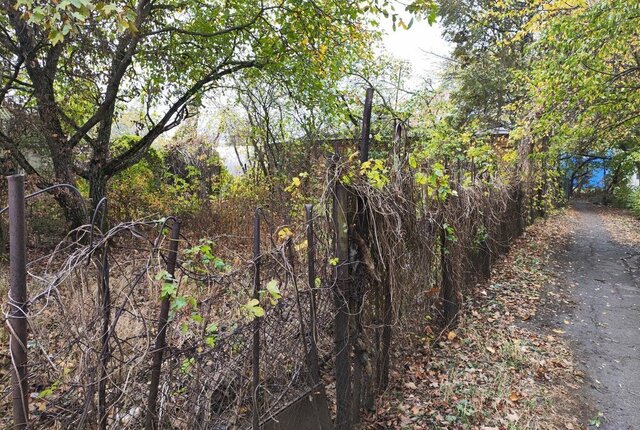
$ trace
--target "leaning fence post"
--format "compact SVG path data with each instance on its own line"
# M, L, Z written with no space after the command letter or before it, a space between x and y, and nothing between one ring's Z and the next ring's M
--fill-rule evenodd
M8 177L9 207L10 281L9 304L10 308L8 322L11 337L10 344L10 354L12 362L11 376L14 423L14 429L24 429L28 427L29 396L27 352L27 311L26 306L27 296L26 273L26 245L25 212L24 175L13 175Z
M306 222L307 244L308 274L308 281L310 292L310 322L311 334L309 356L309 361L311 372L311 378L314 383L318 383L320 380L317 345L317 322L316 291L315 278L316 280L315 265L315 238L313 220L313 205L306 203L305 208Z
M336 179L333 200L334 242L336 251L334 298L335 310L334 322L335 326L334 333L336 364L336 430L351 430L352 401L350 344L349 339L350 335L349 324L350 317L349 312L350 283L349 274L349 245L347 212L348 198L346 187ZM335 171L338 156L335 154L333 166Z
M366 373L367 352L363 346L361 336L363 329L362 319L364 290L367 287L360 282L356 285L352 285L349 299L351 311L354 316L354 327L351 342L354 354L352 379L353 383L353 423L357 425L359 421L363 398L368 395L370 383ZM369 87L366 91L362 122L362 132L360 146L360 160L363 164L369 160L371 120L374 89ZM367 201L366 196L358 196L356 203L358 217L354 234L365 240L369 238L369 231L367 212ZM357 277L363 275L363 265L360 266L355 275ZM365 243L359 246L363 247L369 246ZM366 252L362 248L361 253Z
M260 414L258 404L258 393L260 377L260 337L261 317L255 317L253 321L252 367L252 426L253 430L260 430L259 419L260 421ZM255 212L253 252L254 264L253 295L253 299L259 300L260 282L260 267L261 263L260 252L260 223L261 209L257 208Z
M145 425L145 430L155 430L159 428L158 423L157 404L158 392L164 348L166 348L166 335L170 305L170 297L164 294L161 299L161 305L158 320L158 333L155 341L151 374L151 379L148 398ZM177 259L180 229L180 220L174 219L170 235L169 250L167 257L166 271L173 283Z
M371 86L365 90L366 92L362 125L362 130L360 150L360 159L363 163L369 159L370 136L371 122L372 109L372 105L374 90Z

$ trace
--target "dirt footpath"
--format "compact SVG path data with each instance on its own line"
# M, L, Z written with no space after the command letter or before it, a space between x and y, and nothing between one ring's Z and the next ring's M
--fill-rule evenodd
M585 398L603 417L592 416L592 429L599 423L599 428L607 430L640 429L640 302L639 271L640 267L640 245L617 234L623 229L622 218L611 211L601 209L588 202L575 202L573 207L576 220L574 237L566 252L557 257L557 266L567 280L575 285L569 293L575 302L575 307L556 316L558 324L565 324L566 336L572 344L579 365L585 373ZM640 235L640 223L635 234Z

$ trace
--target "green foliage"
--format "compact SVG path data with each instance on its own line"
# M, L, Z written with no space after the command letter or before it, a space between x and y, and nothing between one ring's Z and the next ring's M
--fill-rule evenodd
M322 187L321 182L318 178L306 171L299 173L291 178L290 184L283 189L290 194L290 199L288 200L289 212L292 217L296 217L302 214L301 209L306 204L315 204L317 201L317 195L318 187Z
M180 368L181 373L188 375L191 374L191 370L192 368L196 363L196 362L195 358L191 357L189 358L185 358L182 362Z
M91 198L97 201L103 196L107 181L138 163L158 138L198 112L206 92L233 87L241 102L246 102L250 125L248 134L266 157L261 164L269 167L263 174L271 174L282 167L282 160L298 153L304 142L292 139L292 132L273 134L275 128L268 125L274 116L283 112L281 101L287 97L294 101L288 105L296 114L287 116L289 120L298 117L300 125L306 132L318 132L316 115L334 113L341 104L341 93L335 84L355 70L360 62L374 56L372 46L380 36L377 19L386 15L401 27L409 27L412 22L400 15L421 15L433 22L435 9L431 0L416 0L396 11L394 2L386 0L369 0L357 2L284 0L277 2L249 2L242 0L199 2L170 0L162 3L90 0L64 0L56 2L19 0L3 4L0 19L6 41L0 48L3 89L0 102L7 100L18 110L37 117L36 123L54 169L42 179L46 182L75 182L78 176L88 181ZM113 151L113 133L132 110L132 106L141 106L132 122L140 138L123 152ZM174 180L173 203L186 212L196 210L192 186L198 171ZM140 188L152 178L148 170L139 167L126 173ZM61 198L60 202L77 224L80 220L72 204ZM39 173L23 155L14 158L26 170ZM279 156L279 161L271 150L280 146L289 146ZM2 141L12 146L14 135ZM13 145L14 155L21 149ZM267 106L266 113L256 109Z
M217 324L213 323L210 324L206 326L205 333L206 337L205 338L206 343L210 348L214 348L217 342L218 328Z
M202 237L197 244L182 251L182 265L190 272L204 277L217 276L227 271L231 268L223 259L216 255L215 243L211 240ZM201 289L201 284L197 283L193 286ZM192 303L192 309L196 310L196 304Z
M163 154L152 147L139 162L127 169L115 175L109 183L108 187L110 216L117 221L139 219L150 215L165 214L172 212L166 184L164 180L165 170ZM116 154L124 152L141 139L137 136L125 135L116 140L113 144L111 150ZM87 189L87 184L82 187Z
M567 142L575 146L588 145L591 150L628 145L636 136L633 125L637 123L638 87L640 75L632 64L636 64L637 27L634 19L640 11L638 3L618 0L608 0L592 4L577 2L575 7L557 13L543 26L540 38L534 48L537 61L532 69L530 81L533 102L543 115L538 122L536 130L540 133L550 133L558 143Z
M218 156L214 153L200 161L198 165L185 164L182 173L171 173L167 158L167 152L151 148L139 162L115 175L108 184L110 218L116 221L122 221L160 215L186 215L194 213L210 200L215 199L228 193L234 180L222 164ZM110 149L116 154L124 152L141 139L137 136L126 135L117 139ZM88 182L80 180L79 187L84 196L88 196ZM219 173L211 174L212 165L219 169ZM206 181L202 170L208 170ZM185 159L185 163L192 162Z
M473 240L473 244L475 248L479 248L481 244L482 244L487 240L488 236L488 232L485 226L484 225L480 225L475 234Z
M457 240L454 227L448 224L449 223L444 223L442 226L443 229L445 234L445 239L450 242L456 242Z
M206 323L204 318L200 313L198 309L198 303L196 299L193 295L186 293L178 294L178 287L175 281L171 275L165 271L160 271L156 276L156 280L162 281L160 298L170 300L170 304L169 321L180 321L180 333L186 337L202 337L206 345L212 349L216 346L218 338L218 325L215 323ZM183 364L183 369L187 374L193 363L186 361ZM260 311L256 309L250 309L254 314ZM191 255L195 252L192 248ZM202 245L203 248L208 245Z
M518 72L527 68L527 59L525 49L533 40L527 25L535 14L535 5L541 2L536 0L441 0L439 14L445 27L444 36L454 44L453 56L456 61L449 68L448 73L453 79L449 89L455 106L454 121L456 128L467 129L468 120L477 121L484 130L502 127L510 128L514 126L519 113L516 107L522 100L526 93L521 82L516 79Z
M640 74L638 70L636 18L640 12L640 5L636 2L609 0L593 3L576 0L566 4L552 1L545 2L533 22L540 35L528 51L532 58L531 67L519 77L527 85L529 100L522 110L534 113L523 118L516 134L518 138L530 138L542 144L538 151L547 153L547 172L552 176L553 157L572 153L577 156L610 155L611 159L607 162L610 174L607 187L609 191L621 184L636 167L634 157L638 150L639 102Z
M198 266L213 266L214 269L218 271L226 271L228 267L223 260L213 254L213 250L214 242L208 239L200 238L199 244L184 250L183 253L186 258L185 263L189 268L196 271L201 270Z
M265 314L264 308L260 306L260 303L258 299L250 299L247 303L242 306L242 310L245 317L251 320L259 317L263 317Z
M174 277L168 272L163 270L159 272L156 276L155 280L163 281L161 289L160 298L163 299L167 298L170 299L175 297L177 293L177 286Z
M596 428L600 428L604 419L604 415L602 412L598 412L596 416L590 420L589 421L589 426L592 426Z
M450 82L446 87L451 95L452 108L425 134L427 143L442 142L436 149L450 160L464 151L490 176L502 168L523 169L531 186L534 208L547 209L560 199L562 179L571 166L558 160L572 157L604 156L607 160L607 192L620 189L630 174L640 166L634 157L638 150L640 118L638 44L636 18L640 12L639 3L620 0L607 0L599 2L546 0L509 0L491 1L441 0L439 11L447 38L455 44L453 56L457 61L449 68ZM498 152L483 147L492 141L477 142L479 138L497 126L510 131L510 142L519 145L520 158L514 147ZM418 183L426 183L428 173L422 172L415 175Z
M360 164L360 175L365 176L369 184L374 188L380 190L384 188L389 183L388 170L383 159L371 159Z
M414 179L418 185L425 189L427 198L434 201L445 201L451 196L457 196L457 191L451 188L450 179L443 164L439 162L435 162L428 167L428 172L418 171L414 174ZM410 159L409 163L414 169L418 169L418 157L423 156L425 153L420 154L414 153Z
M640 218L640 188L631 189L627 186L619 186L615 191L615 196L618 202L623 206L628 207L636 217Z
M53 45L63 42L65 38L77 35L79 28L91 18L106 22L111 21L115 22L120 33L127 31L137 32L135 21L136 17L136 11L129 5L118 5L114 3L96 2L89 0L63 0L59 2L53 2L39 3L32 0L17 0L15 7L23 11L22 17L27 23L39 26L47 32L49 41Z
M261 305L261 301L266 299L271 306L275 306L282 297L277 280L270 280L266 285L266 289L258 291L260 299L252 298L241 307L241 314L246 318L250 320L265 316L265 308Z
M268 282L266 286L266 290L268 294L271 305L276 305L278 301L278 300L282 298L277 281L276 280L272 280Z
M45 398L55 393L59 388L62 383L60 380L56 380L48 387L38 393L38 398Z

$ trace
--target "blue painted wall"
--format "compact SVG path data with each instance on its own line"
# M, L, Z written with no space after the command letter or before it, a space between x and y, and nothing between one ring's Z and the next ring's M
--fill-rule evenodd
M591 173L591 177L587 183L587 187L590 188L600 189L601 190L605 188L605 181L606 169L601 165L599 166L592 166Z
M583 187L600 190L605 190L605 179L607 174L607 170L602 160L594 160L585 167L589 169L589 178ZM572 165L577 164L585 158L580 157L573 157L570 163L566 163L564 167L568 168ZM578 180L574 180L573 186L577 185ZM567 180L572 172L568 170L568 175Z

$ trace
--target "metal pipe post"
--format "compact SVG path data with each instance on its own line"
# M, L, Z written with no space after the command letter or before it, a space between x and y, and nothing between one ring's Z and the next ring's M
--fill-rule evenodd
M25 194L24 175L13 175L8 177L9 197L10 283L9 301L10 309L8 323L11 335L10 344L10 354L12 362L11 374L14 421L14 429L26 429L28 425L29 397L27 354L27 320L26 249L25 208Z
M155 341L150 384L145 425L145 430L156 430L160 428L158 425L157 402L158 393L164 349L166 348L166 335L168 323L171 298L164 295L161 300L161 306L158 321L158 334ZM167 259L166 269L173 282L177 260L180 229L180 221L174 219L170 235L169 249Z
M259 419L260 421L260 414L258 404L258 395L260 376L260 337L261 317L255 317L253 321L252 367L252 426L253 430L260 430ZM260 221L261 211L258 207L255 212L254 227L254 238L253 247L254 269L253 292L253 298L259 300L260 282L260 267L261 263L260 258Z

